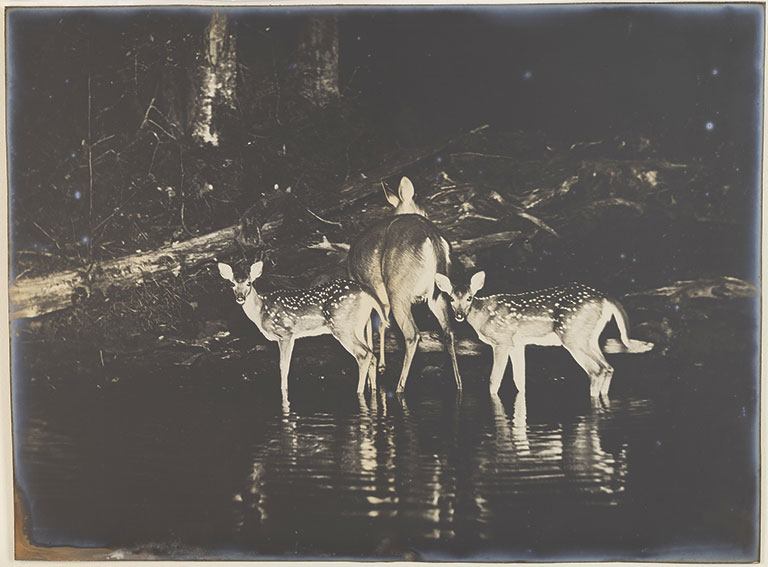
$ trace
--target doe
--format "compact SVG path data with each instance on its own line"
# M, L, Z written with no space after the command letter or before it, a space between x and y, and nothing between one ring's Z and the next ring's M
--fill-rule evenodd
M414 189L408 177L402 177L397 196L387 194L387 199L394 208L394 215L370 226L351 246L348 257L348 270L351 278L372 289L384 307L386 316L391 311L405 338L406 350L403 365L397 387L398 393L404 390L409 371L420 337L411 309L413 304L426 301L441 326L452 364L457 388L462 388L456 356L450 313L446 300L439 293L435 293L435 274L450 272L450 246L437 227L425 217L424 211L413 201ZM384 325L379 328L380 344L379 368L383 371L385 366L384 347Z
M363 393L367 375L373 390L376 386L376 373L373 352L365 337L366 329L370 340L370 316L374 309L385 322L384 310L377 299L357 282L339 279L316 287L292 290L280 290L269 293L260 293L253 288L252 282L261 276L264 263L260 261L252 264L248 277L236 278L231 267L224 263L218 263L220 276L232 283L235 299L248 317L260 330L267 339L278 343L280 354L281 386L283 397L287 397L289 369L294 343L297 338L329 334L333 335L346 350L354 356L359 366L358 393Z
M437 287L448 295L457 321L467 320L482 341L492 347L494 360L490 378L490 393L497 394L509 358L512 364L514 382L519 392L525 393L525 345L563 346L588 375L590 382L590 396L594 399L601 397L607 398L613 372L600 349L599 336L611 318L615 318L623 345L630 349L627 315L621 305L595 289L579 283L571 283L561 286L515 294L500 294L483 297L475 296L485 283L485 273L481 271L473 275L468 286L454 287L449 279L441 274L435 276Z

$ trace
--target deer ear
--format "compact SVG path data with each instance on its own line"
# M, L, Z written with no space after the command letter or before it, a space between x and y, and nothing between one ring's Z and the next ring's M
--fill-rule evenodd
M412 202L414 197L415 191L414 187L412 183L408 177L402 177L398 190L398 194L402 202Z
M263 261L258 261L253 264L250 268L249 281L252 282L261 276L263 269Z
M395 195L384 189L384 193L386 198L388 202L392 207L397 208L400 204L401 202L398 196Z
M484 286L485 280L485 275L486 275L484 271L480 271L473 275L470 282L470 292L474 295Z
M232 269L228 264L224 263L218 263L218 269L221 276L223 278L230 281L234 281L234 277Z
M440 291L450 294L452 291L452 285L448 277L442 274L437 273L435 276L435 283Z

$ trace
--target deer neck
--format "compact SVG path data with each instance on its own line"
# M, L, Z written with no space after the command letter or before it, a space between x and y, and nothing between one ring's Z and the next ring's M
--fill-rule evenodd
M263 333L262 315L263 297L253 288L246 298L245 302L242 306L242 308L247 317L256 324Z
M480 321L483 317L482 313L486 305L488 298L475 297L472 302L468 311L466 317L467 322L474 327L475 323Z

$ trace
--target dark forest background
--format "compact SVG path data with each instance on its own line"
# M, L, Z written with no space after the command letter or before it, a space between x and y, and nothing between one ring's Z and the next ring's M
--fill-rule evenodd
M199 330L198 299L213 290L207 261L214 257L270 258L277 273L303 277L280 285L310 284L343 272L343 254L330 264L305 259L298 252L324 239L345 245L367 224L387 211L380 187L396 188L401 174L413 176L419 198L429 202L435 221L456 241L481 237L482 242L464 245L464 263L477 263L490 256L504 277L522 289L583 277L621 293L704 277L735 276L756 283L758 187L760 162L762 43L761 8L744 5L702 6L584 6L549 7L393 8L102 9L12 9L7 12L8 94L12 276L24 293L12 296L20 314L43 314L74 305L79 309L53 319L66 326L111 319L103 314L105 298L113 300L114 317L140 314L141 327ZM204 76L215 52L224 85L213 102L216 145L194 136ZM147 259L148 253L187 241L198 255L186 251ZM144 299L117 292L144 282ZM146 278L125 278L141 262ZM47 288L45 299L33 290Z

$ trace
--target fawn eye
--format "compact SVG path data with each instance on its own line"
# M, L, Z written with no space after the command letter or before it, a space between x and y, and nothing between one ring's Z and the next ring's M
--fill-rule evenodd
M467 299L471 302L472 301L474 297L471 295L469 295Z
M251 286L251 282L246 282L246 287L250 287Z

